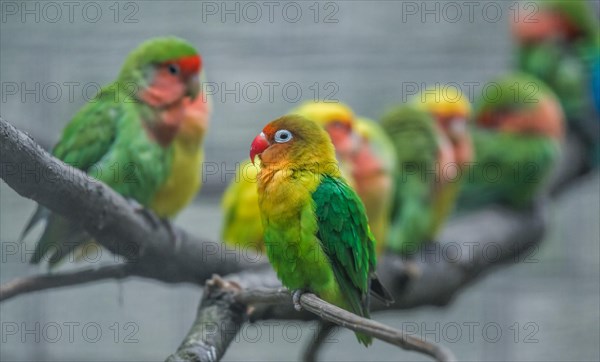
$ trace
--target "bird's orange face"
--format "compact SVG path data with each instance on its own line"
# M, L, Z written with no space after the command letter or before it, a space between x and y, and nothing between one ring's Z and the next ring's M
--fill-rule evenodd
M280 118L267 124L259 135L252 142L250 150L250 158L253 163L258 156L261 162L261 167L270 167L274 168L291 167L306 168L319 167L335 161L334 148L328 135L319 125L300 116L291 115Z
M579 36L581 32L577 24L573 24L567 16L559 12L548 9L539 8L537 11L522 11L518 12L518 17L513 17L511 28L513 35L519 43L526 44L541 42L554 37L563 37L569 39Z
M356 136L353 132L351 124L347 122L337 121L333 121L325 125L325 129L329 135L338 155L342 158L350 157L357 147Z
M485 128L496 129L502 132L518 134L538 135L560 140L564 137L564 115L561 106L555 98L551 97L547 97L539 101L535 106L522 109L517 109L494 112L489 111L484 113L477 120L477 124Z
M201 59L198 54L193 56L185 57L155 65L149 73L148 86L140 90L138 94L138 98L145 103L155 108L163 108L174 104L180 101L187 96L194 98L198 95L199 89L199 80L198 76L201 69Z

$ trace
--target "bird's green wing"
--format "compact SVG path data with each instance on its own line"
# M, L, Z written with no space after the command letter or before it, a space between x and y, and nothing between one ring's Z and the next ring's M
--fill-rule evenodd
M560 152L558 144L553 140L542 137L532 137L481 130L473 130L473 140L476 153L476 161L472 169L467 170L464 175L465 181L458 203L460 210L470 209L490 203L503 203L513 207L524 207L531 203L539 189L543 185L559 156Z
M378 280L374 272L376 266L375 241L369 227L364 207L357 195L342 179L324 176L319 186L312 195L317 221L317 237L332 266L333 272L342 294L344 302L349 310L358 315L369 318L369 294L373 295L385 303L393 302L393 299ZM371 344L371 337L356 332L357 340L366 345Z
M87 172L89 168L98 162L108 151L116 138L118 122L122 115L122 107L111 99L114 94L110 86L101 91L100 96L91 101L82 108L65 128L60 140L55 147L52 154L67 164Z
M354 313L363 316L368 316L368 290L371 273L375 268L376 263L374 247L374 239L369 228L364 206L354 191L341 179L325 176L312 196L314 202L318 228L317 235L326 254L329 258L337 280L347 303Z
M434 235L434 226L433 200L435 192L436 176L435 171L439 147L433 119L429 114L412 106L402 106L389 111L382 119L382 125L395 146L397 161L396 184L391 226L388 239L388 247L397 252L409 253L417 249L421 243L426 242Z
M117 121L119 117L119 108L114 102L110 102L114 94L110 86L101 91L98 97L88 103L81 109L64 129L60 140L53 150L53 155L64 162L85 172L102 158L108 151L115 140L117 129ZM69 254L64 245L70 244L67 239L75 235L79 235L81 231L68 223L64 218L52 214L42 206L39 206L22 232L21 239L40 221L47 220L47 225L37 245L31 260L32 263L39 263L48 252L63 255Z

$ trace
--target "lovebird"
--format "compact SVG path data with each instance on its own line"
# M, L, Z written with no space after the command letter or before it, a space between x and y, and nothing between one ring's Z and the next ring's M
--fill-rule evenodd
M513 34L518 43L516 61L518 70L538 78L550 87L557 96L565 113L568 126L582 137L592 150L600 144L598 123L594 121L592 99L589 86L594 59L600 51L600 22L595 14L595 10L589 1L555 0L535 1L537 8L534 13L522 11L519 18L513 20L512 25Z
M407 256L413 254L425 243L433 241L440 230L453 206L456 195L456 188L453 184L459 182L459 170L456 165L452 143L438 127L436 121L429 112L413 104L405 104L389 110L382 118L381 124L392 140L396 151L397 165L396 184L391 217L391 225L387 245L391 251Z
M141 44L128 55L116 80L102 88L98 96L82 107L65 128L60 139L52 151L53 155L64 162L85 172L93 178L105 183L134 204L142 211L150 207L159 218L172 217L174 208L156 199L169 179L173 177L174 156L175 152L174 141L183 123L191 114L188 105L196 100L199 90L199 74L201 67L201 57L193 46L186 41L175 37L164 37L149 40ZM70 221L40 206L23 230L22 239L38 221L46 220L45 229L36 246L31 262L38 263L48 255L51 268L71 252L93 240L78 223Z
M314 121L321 125L329 135L333 143L342 174L358 194L366 208L367 215L371 229L377 241L376 250L379 252L383 250L387 236L391 211L391 200L393 195L395 166L395 152L387 135L376 122L363 118L357 117L349 106L340 102L308 101L291 111L290 114L297 114Z
M251 144L250 159L260 158L261 166L258 176L259 205L264 231L266 251L270 262L284 286L292 291L295 308L300 309L299 301L302 292L311 292L326 301L363 317L369 318L369 303L371 294L385 302L391 302L392 298L379 281L375 273L376 263L375 240L370 230L364 207L358 196L341 176L331 139L321 126L312 121L297 115L286 115L267 124ZM366 346L372 343L371 337L357 333L357 340Z
M564 135L564 114L556 95L541 81L525 74L516 73L504 76L492 81L498 91L495 96L490 95L481 97L476 101L473 120L473 135L476 158L473 168L463 175L466 180L459 201L459 208L464 209L478 207L490 203L499 203L515 208L523 208L531 205L547 179L560 156L561 145Z
M395 163L395 153L390 141L384 131L375 122L365 119L359 120L348 106L342 103L307 102L292 110L289 114L299 114L318 123L327 131L334 145L341 172L347 181L357 192L366 207L369 223L378 243L376 248L378 252L382 251L388 228L394 184L393 179ZM246 161L240 164L235 177L226 189L222 202L224 217L221 235L223 240L229 245L246 247L257 250L263 250L263 232L257 205L256 176L259 168Z

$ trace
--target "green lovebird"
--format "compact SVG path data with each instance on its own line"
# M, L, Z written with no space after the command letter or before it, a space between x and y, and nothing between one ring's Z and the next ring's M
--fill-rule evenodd
M517 69L538 78L549 86L556 94L565 113L568 126L579 133L589 145L593 153L600 142L598 125L593 116L593 105L589 87L593 60L600 52L600 22L594 13L595 9L589 1L557 0L536 1L536 9L534 13L524 11L519 18L513 20L512 27L514 36L518 44L516 56Z
M393 301L375 275L376 260L375 241L368 224L364 206L357 195L341 176L333 145L327 133L316 123L297 115L287 115L267 124L251 144L250 159L261 158L261 167L258 176L258 193L266 250L269 259L283 285L293 291L295 307L299 309L299 298L303 291L312 292L324 300L358 315L368 318L370 293L385 302ZM357 333L358 341L367 346L372 342L371 337Z
M436 127L436 121L430 113L418 105L410 104L396 107L387 112L382 118L381 124L390 137L396 150L397 164L396 186L387 247L394 252L406 255L415 253L423 243L433 241L453 207L457 188L453 186L457 181L457 174L460 167L456 164L454 149L451 142L440 128Z
M94 178L105 183L117 192L138 205L149 208L154 202L154 198L170 175L174 151L172 144L186 115L185 106L190 99L195 99L199 91L198 75L201 67L201 59L194 47L184 40L172 36L146 41L128 55L116 81L102 88L98 96L86 104L74 117L65 128L59 141L52 151L53 155L64 162L85 172ZM72 222L40 206L23 231L22 239L37 222L46 219L45 229L36 246L31 262L38 263L49 254L49 266L54 266L71 252L92 241L90 237L78 223ZM157 207L152 210L160 217L170 217L170 210Z
M560 155L560 149L564 131L564 116L558 100L551 90L539 80L528 75L516 73L502 77L491 82L496 92L492 92L476 101L472 131L476 158L474 166L463 175L466 180L459 201L459 208L464 209L478 207L488 203L501 203L517 208L529 206L550 174Z

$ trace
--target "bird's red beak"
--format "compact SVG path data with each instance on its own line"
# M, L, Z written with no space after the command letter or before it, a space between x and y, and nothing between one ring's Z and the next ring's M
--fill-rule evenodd
M261 132L253 141L251 145L250 152L250 158L252 163L254 164L256 155L259 155L269 147L270 145L265 136L263 132Z

